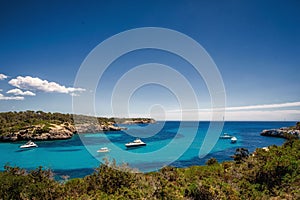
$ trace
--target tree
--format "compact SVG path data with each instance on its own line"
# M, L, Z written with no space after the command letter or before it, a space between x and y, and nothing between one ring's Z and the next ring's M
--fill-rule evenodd
M237 148L235 154L233 156L234 160L236 163L240 163L245 160L245 159L249 157L249 152L247 148Z
M206 165L210 166L211 165L218 164L218 162L216 158L210 158L206 163Z

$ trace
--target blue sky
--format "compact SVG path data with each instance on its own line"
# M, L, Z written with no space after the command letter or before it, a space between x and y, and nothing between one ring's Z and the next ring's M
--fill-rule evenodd
M300 120L300 76L300 1L158 1L28 1L0 1L0 111L23 110L41 110L55 112L72 112L72 96L79 95L89 92L86 88L74 88L73 84L78 70L86 57L99 43L116 34L129 29L144 27L162 27L172 29L187 35L195 40L205 48L216 64L222 76L226 91L227 103L226 120ZM145 63L154 62L166 64L176 69L188 79L196 92L199 108L192 109L187 112L199 112L202 119L209 119L210 98L204 83L194 72L189 64L173 55L160 51L147 50L139 52L135 52L124 56L114 62L96 91L96 115L111 116L110 105L111 90L120 77L133 66ZM177 119L180 107L175 97L167 89L155 85L139 88L130 100L130 108L133 115L138 116L148 116L152 105L161 105L168 114L168 119Z

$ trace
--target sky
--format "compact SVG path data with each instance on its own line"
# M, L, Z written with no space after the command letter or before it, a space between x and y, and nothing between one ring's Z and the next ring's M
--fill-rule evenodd
M146 27L159 27L174 30L186 35L196 41L204 48L216 65L224 83L226 97L225 120L295 121L300 120L300 38L300 2L289 0L240 1L234 0L222 1L218 0L204 1L50 1L2 1L0 3L0 111L42 110L48 112L74 113L73 98L86 95L93 95L95 101L94 112L82 110L82 114L94 114L98 116L109 116L153 117L157 119L178 120L183 112L189 120L210 120L212 103L206 83L189 62L169 52L153 49L147 49L131 52L118 58L107 69L94 90L83 85L74 85L80 68L90 52L102 42L119 33L132 29ZM182 108L182 103L174 91L180 91L180 83L175 90L156 84L141 85L129 98L124 100L114 93L114 89L124 75L135 67L147 63L160 63L168 66L175 70L189 82L196 96L197 106L186 100L190 106ZM163 73L155 72L143 75L151 78L166 77ZM120 105L125 106L129 113L118 110ZM125 83L124 87L130 85Z

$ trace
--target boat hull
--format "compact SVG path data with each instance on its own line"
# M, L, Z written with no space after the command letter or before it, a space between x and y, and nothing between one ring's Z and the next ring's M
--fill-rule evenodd
M231 139L233 137L231 136L221 136L218 138L223 139Z
M146 146L145 142L144 144L125 144L126 147L129 148L137 147L142 146Z
M27 149L39 147L37 145L33 146L23 146L23 145L19 147L22 149Z
M100 151L102 150L98 151L100 150L96 151L99 153L105 153L110 152L108 150L104 151Z
M223 139L230 139L234 137L226 133L225 133L218 138Z
M237 138L235 137L234 136L231 140L231 143L236 143L237 142Z

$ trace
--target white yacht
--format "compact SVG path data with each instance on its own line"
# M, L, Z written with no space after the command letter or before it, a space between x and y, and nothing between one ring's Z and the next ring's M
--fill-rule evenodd
M25 148L31 148L38 147L38 145L33 142L31 140L29 141L25 144L20 146L20 148L24 149Z
M224 133L223 135L218 138L223 139L230 139L234 136L230 136L228 133Z
M98 150L96 151L100 153L104 153L109 152L109 149L107 147L103 147Z
M136 139L132 142L130 142L124 145L128 148L131 147L145 146L147 144L145 143L140 139L138 138Z
M236 143L237 142L237 138L236 137L232 137L231 139L231 143Z

